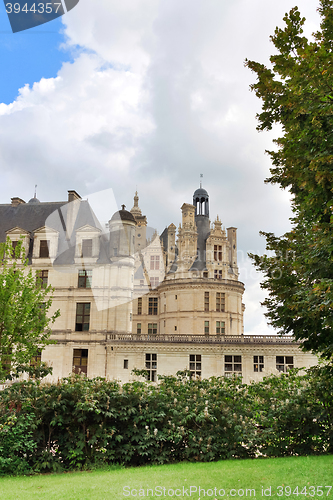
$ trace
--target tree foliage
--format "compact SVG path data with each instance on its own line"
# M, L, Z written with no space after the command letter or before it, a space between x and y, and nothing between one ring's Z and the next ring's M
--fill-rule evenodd
M48 312L53 301L50 294L52 290L51 286L45 287L36 274L28 266L22 241L19 241L14 251L10 239L0 245L0 254L2 258L0 264L0 380L10 379L27 370L31 375L35 370L45 376L45 367L31 367L30 362L33 356L37 356L40 351L48 344L52 343L50 336L51 331L49 326L60 314L59 310L48 318Z
M266 250L273 252L273 256L250 255L257 269L264 273L265 278L261 286L268 291L268 297L263 303L267 308L266 315L271 323L281 334L292 333L305 349L320 353L325 359L333 355L333 196L333 0L320 0L319 12L321 17L320 30L313 34L313 40L308 40L303 34L304 19L296 7L284 16L285 25L284 29L277 28L271 39L277 51L270 59L271 69L257 62L247 60L246 65L257 74L257 82L250 87L263 102L262 112L257 115L259 123L257 130L270 130L274 124L282 125L283 136L274 141L278 148L268 152L272 160L271 176L265 181L290 190L292 197L292 230L279 238L271 233L262 233L266 238Z

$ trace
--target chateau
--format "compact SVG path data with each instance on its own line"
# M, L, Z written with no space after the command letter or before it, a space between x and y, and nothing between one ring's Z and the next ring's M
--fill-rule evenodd
M178 228L172 223L159 235L155 233L149 236L147 219L139 207L139 199L136 192L133 207L129 212L124 206L112 215L106 227L98 221L87 200L83 200L75 191L68 191L68 201L56 202L40 202L36 197L26 202L19 198L11 198L11 204L0 205L0 242L10 238L13 245L22 237L29 264L45 282L55 288L51 313L60 308L61 315L54 324L51 336L57 343L46 347L41 354L41 359L53 367L52 381L67 376L73 371L85 373L89 377L107 377L126 382L137 378L131 373L134 368L147 370L149 380L156 381L158 374L170 375L187 368L192 375L201 377L242 375L245 382L261 379L266 374L286 371L291 367L308 367L317 364L316 356L301 351L298 344L289 337L267 336L247 336L243 326L244 305L242 301L244 285L239 279L237 260L237 231L235 227L224 228L218 215L212 225L209 216L209 194L201 187L194 192L192 203L184 203L181 208L182 221Z

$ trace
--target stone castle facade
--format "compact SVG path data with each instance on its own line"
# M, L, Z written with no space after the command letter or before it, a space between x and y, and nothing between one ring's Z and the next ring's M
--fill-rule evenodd
M33 197L27 204L19 198L12 198L12 204L0 205L0 241L10 238L14 245L22 236L29 264L42 278L45 283L54 286L54 296L51 313L60 308L61 315L53 325L52 336L56 344L47 346L41 354L41 359L53 367L52 381L67 376L73 371L86 373L90 377L100 376L118 379L123 382L137 378L131 373L134 368L147 370L148 380L157 381L157 375L175 374L180 370L190 370L192 375L200 377L242 375L245 382L257 380L270 373L287 371L291 367L308 367L317 363L317 358L309 353L305 353L288 337L266 336L248 336L244 333L243 318L245 307L242 301L244 285L239 279L237 260L237 231L235 227L224 229L218 215L212 225L209 216L209 194L201 187L194 192L192 203L184 203L181 208L182 221L177 230L172 222L159 236L156 232L150 235L146 216L142 214L136 192L132 210L127 211L124 206L110 218L106 228L101 226L87 201L82 199L75 191L69 191L67 201L43 203Z

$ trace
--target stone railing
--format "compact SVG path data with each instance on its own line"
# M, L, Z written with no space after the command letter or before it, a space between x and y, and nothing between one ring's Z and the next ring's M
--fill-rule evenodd
M169 334L160 335L156 334L129 334L107 333L106 338L107 341L118 342L128 342L169 343L189 343L212 344L222 344L239 343L250 344L254 343L263 344L297 344L290 335L281 337L276 335L267 336L263 335L252 336L236 335L206 335L184 334L179 335Z

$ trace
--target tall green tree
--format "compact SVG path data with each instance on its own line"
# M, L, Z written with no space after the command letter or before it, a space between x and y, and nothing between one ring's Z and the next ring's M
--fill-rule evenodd
M52 303L51 286L45 287L35 272L28 268L28 263L25 257L25 253L21 240L14 250L11 242L8 238L5 243L0 244L0 292L0 381L13 378L23 371L36 372L36 369L31 368L31 360L47 345L52 343L50 326L60 314L59 310L48 318L48 312Z
M303 35L304 21L297 7L284 16L285 25L284 29L277 28L271 39L277 52L270 57L271 67L247 59L246 64L257 76L257 81L251 87L262 101L262 112L257 115L259 123L257 130L270 130L274 124L282 125L283 136L274 141L277 146L276 151L267 151L272 161L271 176L265 181L290 190L292 197L292 230L279 238L271 233L262 233L266 238L266 249L274 255L251 255L256 268L264 273L264 280L260 286L268 291L268 297L263 303L267 309L266 315L269 321L281 334L292 333L306 350L312 350L328 359L333 355L333 133L333 0L321 0L318 10L321 17L320 30L313 34L313 39L309 40Z

